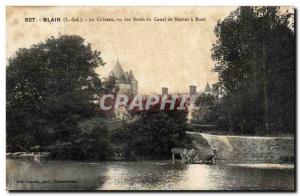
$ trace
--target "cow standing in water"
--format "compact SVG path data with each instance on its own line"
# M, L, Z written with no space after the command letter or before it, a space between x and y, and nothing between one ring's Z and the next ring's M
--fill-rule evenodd
M175 161L175 156L178 155L181 157L182 161L182 162L186 161L186 159L188 151L186 148L174 148L172 149L171 149L173 164Z
M185 148L174 148L171 150L173 163L175 162L175 157L176 155L180 155L181 158L183 163L193 163L193 161L196 155L196 151L195 149L191 149L189 150Z
M189 163L193 163L194 161L195 156L196 158L197 153L195 149L190 149L192 150L188 150L186 157L187 157L187 162Z

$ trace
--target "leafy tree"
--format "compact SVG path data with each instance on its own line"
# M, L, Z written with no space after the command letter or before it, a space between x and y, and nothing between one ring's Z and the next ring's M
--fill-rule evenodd
M50 37L44 42L32 45L30 48L21 48L9 59L7 69L7 102L6 106L7 110L7 147L9 151L14 151L23 150L29 151L32 146L37 145L45 146L54 143L56 140L69 141L71 135L76 134L78 121L93 116L95 107L90 101L94 94L100 92L101 86L100 80L94 70L98 65L105 65L100 56L100 52L92 49L90 44L80 37L75 35L61 35L57 37ZM26 136L21 142L20 135ZM28 138L31 138L29 143Z
M111 94L116 95L118 93L119 89L118 84L117 86L116 78L114 76L110 76L107 78L108 79L104 81L102 87L103 85L103 93L106 94Z
M78 136L76 136L72 143L73 152L72 155L72 159L80 159L86 160L90 159L97 160L106 160L110 159L113 155L114 147L111 141L111 135L114 129L118 128L119 123L110 119L99 118L95 117L95 118L90 119L80 122L79 125L80 132Z
M170 111L149 110L141 113L134 117L136 119L132 122L127 124L127 128L125 128L123 134L122 139L125 144L126 151L125 153L128 158L135 159L159 159L170 158L171 148L178 147L184 147L185 142L186 138L185 132L190 130L187 123L187 113L184 111L178 111L174 110Z
M211 116L209 117L210 113L211 114L211 110L214 105L216 101L216 99L214 95L202 93L197 98L195 102L195 107L196 105L199 109L192 112L192 118L191 122L194 123L199 123L208 124L212 123L215 119L211 119Z
M293 14L290 10L283 14L279 7L240 7L223 20L218 22L215 28L215 32L217 40L212 49L212 57L217 63L214 70L219 74L219 82L224 90L224 108L226 112L226 116L230 115L228 119L229 130L239 132L249 133L253 131L257 132L262 130L266 133L290 132L294 133L295 99L295 39L293 23Z

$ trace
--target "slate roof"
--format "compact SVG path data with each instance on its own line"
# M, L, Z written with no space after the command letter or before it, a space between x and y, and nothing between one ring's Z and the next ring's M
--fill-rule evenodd
M204 91L205 92L212 92L212 90L209 84L210 83L207 83L205 88Z

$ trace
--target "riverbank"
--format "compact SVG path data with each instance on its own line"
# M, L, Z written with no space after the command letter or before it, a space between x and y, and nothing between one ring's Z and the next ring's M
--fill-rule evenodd
M295 142L293 137L272 137L250 136L222 135L214 135L205 133L191 132L186 132L187 136L189 139L189 143L186 143L185 148L190 149L194 148L198 151L200 160L205 160L206 155L212 153L212 147L215 146L217 150L217 159L225 161L251 162L276 163L293 163L295 158L294 157L294 142ZM7 153L5 157L9 158L27 160L44 160L51 159L51 154L48 152L15 152L13 153ZM118 159L110 159L113 161L127 161L118 157ZM171 160L171 154L170 157Z
M214 135L205 133L191 132L187 132L187 134L193 141L194 146L201 152L211 151L211 149L214 145L217 149L217 153L218 159L232 161L252 161L272 163L294 163L294 152L295 142L293 137L268 137L246 136L222 135Z

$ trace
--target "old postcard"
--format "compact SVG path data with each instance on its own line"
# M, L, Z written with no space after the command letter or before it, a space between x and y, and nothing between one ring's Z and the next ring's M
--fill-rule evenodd
M209 7L62 7L7 6L6 11L6 153L6 188L10 191L149 191L295 191L295 98L296 92L295 21L294 8L285 6Z

